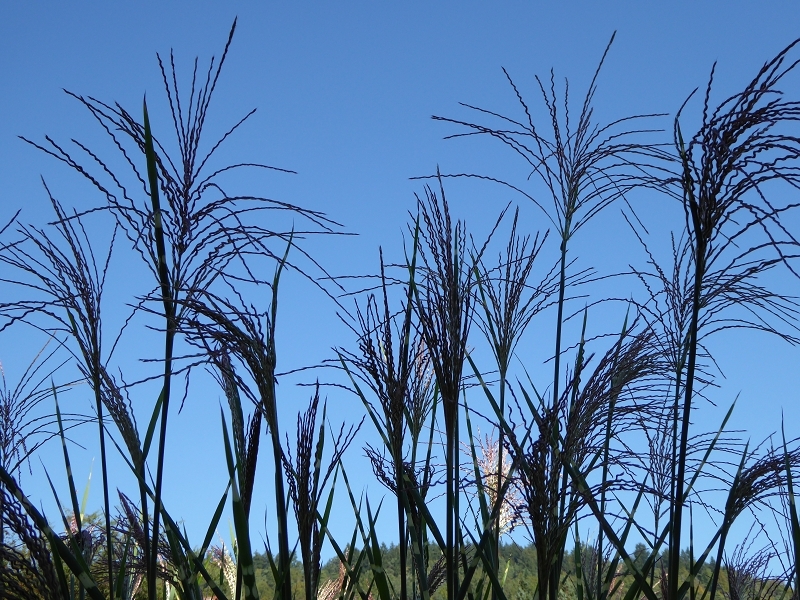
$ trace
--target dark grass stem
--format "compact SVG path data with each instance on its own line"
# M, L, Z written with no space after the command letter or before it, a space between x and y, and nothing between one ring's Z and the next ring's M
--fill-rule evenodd
M155 153L146 102L143 107L145 152L151 199L153 208L153 234L157 249L158 276L166 322L163 383L160 395L161 410L155 490L154 509L151 540L151 548L155 548L159 539L160 511L163 480L163 468L166 444L167 421L168 417L171 386L173 353L176 330L175 307L169 280L159 195L159 185ZM156 599L156 582L157 552L151 552L148 573L148 593L151 600Z

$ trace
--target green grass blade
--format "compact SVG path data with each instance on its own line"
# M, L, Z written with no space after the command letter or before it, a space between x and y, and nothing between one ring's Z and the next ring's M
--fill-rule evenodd
M391 600L395 597L390 588L391 586L384 569L382 554L376 531L377 512L373 517L368 497L366 503L367 514L369 526L369 540L365 539L365 550L367 550L375 583L380 600Z
M716 434L706 451L703 458L696 469L690 482L685 491L683 498L683 502L687 498L697 480L711 453L715 447L727 423L730 418L735 407L738 396L737 397L729 408Z
M490 526L489 517L489 510L486 498L487 493L484 484L476 453L475 444L466 398L463 401L465 409L464 414L467 429L473 469L476 484L482 523L482 530ZM497 489L497 496L495 500L496 504L502 504L502 497Z
M566 468L576 487L579 494L583 495L587 505L595 516L606 537L614 546L621 556L630 574L632 574L641 591L648 600L658 600L658 598L641 571L637 568L611 524L601 510L592 496L588 485L579 470L571 464L567 464Z
M575 525L575 535L574 533L575 543L574 555L575 572L576 600L584 600L584 585L585 575L582 560L582 549L580 539L578 522L576 520Z
M125 600L122 596L125 577L128 575L127 570L127 563L128 557L131 551L131 542L132 538L130 534L127 534L125 544L118 568L116 579L115 588L114 586L116 600Z
M795 583L795 591L800 590L800 523L796 503L796 497L794 489L794 483L786 441L784 425L782 417L782 437L784 453L790 520L791 527L792 545L794 553L793 559Z
M77 494L66 441L60 409L57 397L57 391L55 385L51 383L55 405L57 421L64 459L65 469L68 481L71 501L72 502L73 512L76 522L77 530L80 532L82 528L81 518L82 512L78 503Z
M634 525L639 525L634 521L634 516L637 511L642 499L644 498L644 483L640 488L632 508L628 511L620 501L616 498L618 504L622 506L627 516L627 520L626 525L620 537L620 541L624 547L632 530ZM619 578L614 589L610 589L621 559L619 552L615 552L614 557L610 563L609 568L606 573L604 585L605 597L610 597L614 596L616 589L623 583L623 579Z
M148 455L158 420L163 402L163 389L158 398L155 405L149 422L144 441L142 455L142 461L144 462Z
M343 369L348 376L353 386L354 391L362 402L379 435L386 448L391 448L391 444L386 436L383 423L364 393L358 383L355 376L349 368L343 354L336 352Z
M166 255L166 246L160 206L158 169L157 160L147 107L146 98L143 102L144 148L146 158L149 188L153 212L153 233L157 251L157 266L163 301L165 306L165 314L170 315L172 311L172 300L169 283L168 265Z
M73 532L68 519L56 491L53 483L46 468L44 468L45 475L53 495L58 510L67 535L71 543L75 543Z
M230 485L226 487L226 488L218 504L211 521L209 524L199 555L199 559L202 561L207 550L211 543L214 533L217 528L227 500Z
M273 579L274 587L274 591L273 598L280 598L281 582L282 576L277 564L274 559L269 539L269 535L267 531L265 541L266 551L265 555L267 559ZM237 575L237 588L241 585L239 581L241 574Z
M323 469L322 466L324 447L325 435L325 427L327 412L327 400L323 404L322 416L320 423L318 438L315 453L313 469L312 501L316 501L318 497L320 477Z
M353 563L353 555L358 536L359 528L356 524L348 547L348 551L346 554L327 528L324 529L324 533L328 539L337 557L345 568L346 576L346 581L342 583L345 586L354 586L362 600L368 600L368 591L363 589L360 583L360 579L359 575L363 561L367 554L362 551ZM321 527L321 533L323 532Z
M493 566L491 561L487 556L487 548L489 543L492 538L490 530L486 529L482 535L480 541L476 540L471 531L465 529L475 550L473 557L466 566L464 578L460 583L460 588L456 591L455 598L458 600L464 600L471 594L470 585L480 563L484 564L484 574L489 577L498 600L507 600L502 587L497 577L497 569Z
M170 551L172 564L176 567L176 573L179 584L177 587L177 593L181 600L195 596L193 592L190 572L187 568L186 559L174 534L174 530L165 522L164 531L167 537L168 544Z
M175 316L175 308L169 278L169 269L167 261L166 247L159 196L159 183L157 159L145 98L143 102L144 150L146 159L151 202L153 211L153 235L156 245L157 257L156 264L166 322L163 384L161 395L162 399L155 489L154 512L152 526L152 546L148 562L147 575L150 600L155 600L155 584L157 565L157 548L159 536L159 525L164 463L172 370L173 347L176 329Z
M690 600L696 600L696 574L699 567L695 567L694 558L694 543L693 520L693 505L689 504L689 550L690 578Z
M344 483L355 515L357 528L365 544L367 543L367 536L363 525L363 521L361 518L361 502L357 503L351 487L346 472L343 465L340 460L340 466Z
M736 474L729 490L722 521L719 530L719 536L720 540L718 546L717 559L711 579L710 594L711 600L715 598L721 572L723 555L728 533L731 526L736 515L734 514L735 508L734 504L738 492L742 474L748 454L749 446L749 440L745 445ZM692 574L698 571L705 561L705 553L695 566L693 559L690 563L692 570ZM690 533L691 531L691 503L690 505Z
M321 546L324 540L330 519L331 514L336 482L339 470L338 465L334 472L324 510L321 515L317 509L317 518L319 525L319 536L318 540Z
M237 562L242 574L243 586L243 592L245 600L258 600L259 596L255 578L255 571L250 543L250 536L248 522L244 509L237 482L237 465L235 465L224 414L221 408L220 410L223 428L223 435L231 487L234 518L234 524L236 531L238 550Z
M81 501L80 506L80 518L82 522L86 512L85 512L91 485L92 471L91 467L89 473L87 481Z
M63 595L67 596L67 591L69 586L64 568L63 562L58 552L51 552L53 563L57 578L59 582L59 587Z

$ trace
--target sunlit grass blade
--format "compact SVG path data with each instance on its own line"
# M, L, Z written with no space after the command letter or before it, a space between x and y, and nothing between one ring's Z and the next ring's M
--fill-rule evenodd
M80 516L81 522L86 514L86 508L88 500L90 490L91 486L92 472L91 467L87 478L87 482L85 486L82 498L80 504Z

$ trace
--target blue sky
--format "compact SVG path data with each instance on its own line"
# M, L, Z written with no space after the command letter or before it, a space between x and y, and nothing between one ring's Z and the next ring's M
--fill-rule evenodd
M718 61L716 97L720 100L746 84L761 64L797 36L800 8L788 2L628 2L375 3L170 2L164 3L3 3L0 9L0 182L0 221L22 207L21 222L41 224L50 216L40 176L66 206L87 207L102 200L60 164L20 141L16 136L105 144L89 116L62 88L138 110L146 92L157 133L169 126L155 52L166 55L172 47L185 85L194 55L203 63L222 50L231 22L238 16L238 28L209 116L209 138L220 134L254 106L259 111L220 154L220 160L248 160L291 169L298 175L246 175L236 186L324 212L357 236L317 239L307 247L333 275L375 273L379 246L394 260L401 259L404 224L423 185L408 178L435 172L481 172L526 185L527 166L491 140L442 140L457 128L429 119L432 114L456 118L469 116L459 101L514 115L519 108L500 68L508 71L532 105L540 109L534 75L569 77L575 96L582 94L613 31L618 33L600 80L595 113L600 122L636 113L675 112L693 88L704 85L714 61ZM719 336L715 346L726 378L717 398L724 405L741 394L733 426L749 430L757 441L779 427L782 409L789 425L797 419L797 350L761 335ZM196 541L225 483L217 410L222 394L204 388L192 395L183 413L174 417L170 444L167 503L177 505ZM332 358L332 346L352 346L353 338L337 319L335 305L299 278L286 280L279 324L279 367L285 371ZM457 181L448 188L453 211L480 237L506 202L520 203L525 230L546 229L547 224L529 204L494 187ZM577 242L577 255L605 273L642 259L615 207ZM3 334L0 359L10 381L41 343L30 332L15 329ZM309 393L289 378L280 387L286 399L284 421L289 428ZM53 508L38 459L22 482L52 515ZM355 419L359 408L355 400L331 390L329 411L334 421ZM349 451L357 481L377 497L384 493L369 476L358 445ZM87 450L75 449L74 468L79 480L97 454L91 441L94 429L81 432ZM644 197L639 214L655 223L680 214ZM130 283L131 273L124 244L119 248L120 283ZM122 319L114 304L126 302L123 293L110 292L109 321ZM127 342L131 356L148 353L145 337ZM56 452L42 456L51 473L61 478ZM254 528L263 530L258 504L269 496L266 489L255 499ZM86 393L76 389L64 401L87 407ZM99 466L95 460L92 504L99 507ZM687 110L687 129L698 118L697 103ZM783 87L798 96L797 78ZM342 536L349 534L350 517L340 524Z

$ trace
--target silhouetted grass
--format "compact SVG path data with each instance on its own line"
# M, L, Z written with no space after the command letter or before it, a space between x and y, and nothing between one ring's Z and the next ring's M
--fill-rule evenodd
M784 222L797 203L780 199L774 185L800 189L800 102L785 99L776 87L795 70L796 41L764 65L743 91L713 105L712 78L706 88L699 131L685 138L678 109L672 146L661 142L648 114L596 124L593 106L606 51L573 118L567 89L537 77L544 115L543 123L507 74L523 117L516 118L464 104L489 124L434 117L466 129L461 135L488 135L509 148L543 184L532 190L482 174L435 175L416 200L404 262L386 264L381 250L377 286L357 295L351 326L356 340L335 350L348 389L356 395L380 441L364 448L376 479L392 494L398 546L390 549L376 536L384 505L352 489L344 455L361 424L331 429L318 382L309 405L298 411L295 443L281 433L276 342L281 278L292 272L314 279L295 259L307 234L335 232L337 224L320 213L260 196L227 196L217 179L243 167L272 168L250 163L211 167L213 153L253 112L207 148L200 143L210 104L233 37L235 22L219 62L212 60L204 75L194 68L188 99L180 95L174 58L159 60L178 149L173 157L152 131L146 103L141 120L120 106L72 94L109 136L129 172L115 172L111 159L75 140L68 148L51 139L33 144L89 180L105 203L84 212L71 211L44 186L56 217L51 224L5 226L0 262L17 296L0 304L4 331L31 327L53 340L59 358L37 357L13 388L0 389L0 596L12 598L203 598L295 598L503 600L512 596L559 600L569 591L578 600L714 600L719 592L731 600L796 597L800 543L793 476L800 465L797 440L750 445L726 430L732 406L716 428L701 430L691 422L704 386L717 384L707 338L720 330L747 328L797 343L797 303L790 293L767 286L765 274L794 274L800 243ZM200 366L210 370L226 399L220 417L228 476L201 545L191 544L163 499L164 467L176 375L190 380ZM629 279L645 290L628 298L626 318L595 335L589 325L602 297L573 308L577 285L590 282L590 271L575 268L573 241L593 218L620 200L643 250L644 267L631 266ZM131 299L126 328L146 327L164 337L157 373L129 383L113 361L124 336L104 330L105 289L120 231L152 277L150 287ZM103 515L92 520L78 500L66 433L73 424L61 415L58 393L76 382L55 384L59 365L74 362L93 396L102 470ZM445 193L446 177L480 177L514 189L539 209L552 230L527 236L516 210L495 264L487 259L506 225L508 207L501 211L486 241L475 242ZM70 501L58 504L65 534L61 535L25 495L14 473L49 437L61 439ZM673 233L670 262L663 266L650 248L633 197L642 191L664 194L681 205L685 223ZM250 536L261 435L269 438L278 552L256 553ZM784 550L771 540L763 551L746 544L729 551L732 527L748 512L759 525L758 510L771 511L791 536ZM526 558L536 577L523 585L507 583L513 549L501 542L510 522L524 527L533 548ZM111 443L137 480L135 492L118 491L114 506L106 458ZM353 510L353 535L344 544L330 533L335 491L345 492ZM551 376L541 379L520 343L529 335L550 349ZM230 496L235 535L230 548L211 545ZM696 545L693 521L698 509L719 518L710 539ZM337 555L337 575L323 577L322 548L327 539ZM274 210L309 224L309 231L280 228ZM727 496L723 507L715 505L698 482L710 481ZM583 316L580 335L569 341L567 321ZM496 441L483 436L472 423L484 423L498 432ZM136 422L133 405L148 407L146 428ZM93 233L110 223L107 246ZM776 575L769 570L778 555L786 566ZM289 514L295 517L297 540L290 540ZM580 533L594 527L600 531L592 542ZM197 448L179 447L181 455L195 456ZM157 396L149 398L148 381L156 382ZM55 412L41 411L52 395ZM212 421L201 435L218 430Z

